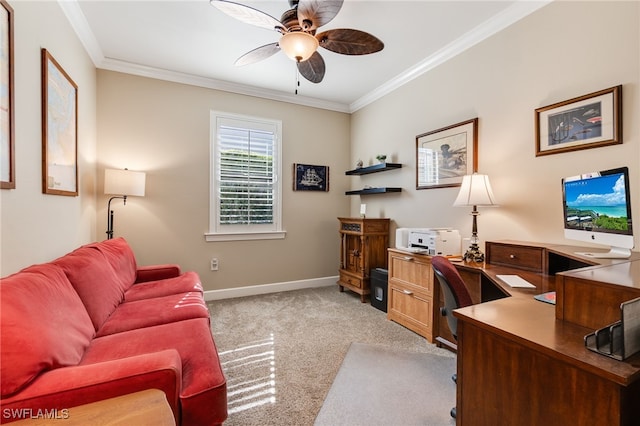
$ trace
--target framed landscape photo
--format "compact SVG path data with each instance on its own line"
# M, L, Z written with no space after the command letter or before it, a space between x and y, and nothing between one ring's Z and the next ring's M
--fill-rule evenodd
M0 0L0 89L0 118L1 122L0 147L0 189L15 189L15 164L14 149L15 145L14 110L14 61L13 48L14 29L13 10L5 0Z
M42 159L43 167L42 176L43 193L48 194L71 196L78 196L77 143L77 86L69 76L44 47L41 51L42 63L42 134L43 146Z
M572 151L622 143L622 85L536 109L535 114L536 148L536 156Z
M464 175L471 174L477 170L478 118L468 120L416 136L416 189L423 189L445 187L460 186Z
M310 165L295 163L293 165L294 184L293 191L318 191L329 192L329 166Z

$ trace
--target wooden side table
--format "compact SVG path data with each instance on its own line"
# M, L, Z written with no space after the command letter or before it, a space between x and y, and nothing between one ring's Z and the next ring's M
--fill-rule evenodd
M172 411L163 392L155 388L134 393L57 411L47 413L56 418L43 418L47 415L40 415L35 411L30 412L31 417L10 424L18 426L49 426L53 424L67 426L128 426L132 425L143 426L175 426L176 424Z

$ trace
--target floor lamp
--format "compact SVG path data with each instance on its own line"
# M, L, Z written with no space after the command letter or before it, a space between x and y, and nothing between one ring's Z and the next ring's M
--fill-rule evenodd
M478 213L477 206L493 206L497 204L487 175L475 174L464 176L458 195L453 205L456 206L472 206L473 209L471 213L473 217L471 242L470 246L463 256L463 260L469 262L484 262L484 254L480 249L478 245L477 220Z
M113 227L114 213L111 209L111 202L115 199L123 199L123 204L126 205L127 196L145 196L145 186L146 174L142 172L129 171L128 169L121 170L117 169L105 169L104 193L108 195L118 194L111 197L108 202L107 217L107 239L113 239Z

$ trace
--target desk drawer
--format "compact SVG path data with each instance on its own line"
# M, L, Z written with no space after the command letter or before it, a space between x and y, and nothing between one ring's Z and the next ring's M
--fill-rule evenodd
M540 247L515 245L516 244L507 244L491 242L486 242L487 259L487 263L506 266L528 270L541 273L544 269L544 248Z
M431 296L419 291L413 291L401 286L390 283L388 293L388 319L398 323L426 338L429 342L433 341L432 323L433 311L433 302Z
M399 254L394 252L390 252L389 259L389 280L405 286L416 286L428 295L432 296L433 280L433 271L428 257L424 256L408 254Z
M347 274L341 271L340 270L339 279L339 283L360 289L364 288L363 287L363 282L361 278L355 277L352 275Z

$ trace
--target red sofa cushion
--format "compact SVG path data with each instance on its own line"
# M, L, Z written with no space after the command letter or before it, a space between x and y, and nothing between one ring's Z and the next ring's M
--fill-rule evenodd
M124 297L125 286L122 281L100 251L90 246L83 246L64 256L52 262L62 268L83 302L96 330L101 326L122 301Z
M162 264L158 265L152 265L138 266L137 269L136 283L140 283L150 281L155 281L165 279L178 277L181 273L181 269L179 265L175 264Z
M132 286L125 292L124 301L127 302L165 296L181 293L194 292L194 291L203 293L203 288L197 273L190 271L174 278L163 279L158 281L150 281L136 284Z
M226 382L219 360L216 348L207 318L198 318L118 333L94 339L80 364L83 365L117 359L169 349L177 349L182 362L182 387L180 393L182 425L189 426L220 424L227 418L227 405Z
M58 267L48 264L33 266L0 280L0 312L1 334L0 361L1 393L3 398L19 391L44 371L60 367L74 365L79 362L94 335L94 328L81 300L62 270Z
M200 292L190 292L136 301L122 303L118 308L106 321L97 332L97 336L102 336L140 328L148 327L195 318L209 318L209 311Z
M137 271L137 266L135 256L131 248L123 237L112 239L92 244L89 246L95 248L101 252L114 270L121 282L121 286L126 290L136 281Z

